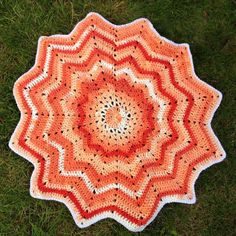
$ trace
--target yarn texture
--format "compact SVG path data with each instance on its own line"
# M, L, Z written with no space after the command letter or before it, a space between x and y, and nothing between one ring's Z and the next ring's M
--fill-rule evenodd
M113 218L131 231L141 231L151 222L166 203L175 202L193 204L196 200L194 185L201 171L225 158L225 152L211 128L211 121L215 111L219 105L222 97L221 93L198 78L194 71L189 44L177 44L159 35L147 19L142 18L125 25L113 25L97 13L89 13L74 29L69 35L56 35L39 38L35 65L15 82L13 91L21 116L20 120L8 144L12 150L32 163L34 167L30 184L30 194L35 198L60 201L68 207L77 225L82 228L90 225L104 218Z

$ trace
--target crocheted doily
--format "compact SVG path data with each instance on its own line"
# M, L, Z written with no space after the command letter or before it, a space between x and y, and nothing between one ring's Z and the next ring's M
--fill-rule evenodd
M78 227L86 227L101 219L112 218L119 222L132 231L140 231L154 219L164 204L171 202L195 203L194 184L200 172L213 164L223 160L226 154L210 126L211 119L221 100L221 93L199 79L195 74L188 44L176 44L160 36L147 19L139 19L127 25L113 25L96 13L91 13L75 27L69 35L55 35L47 37L40 37L35 65L17 80L14 86L14 95L21 114L20 121L12 136L9 144L11 149L34 164L34 168L30 185L30 192L33 197L63 202L69 209Z

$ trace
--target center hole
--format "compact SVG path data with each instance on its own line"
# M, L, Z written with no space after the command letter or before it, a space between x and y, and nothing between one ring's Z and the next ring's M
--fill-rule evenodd
M119 107L112 107L108 109L106 113L106 122L109 126L113 128L117 128L121 122L122 121L122 117L121 112Z

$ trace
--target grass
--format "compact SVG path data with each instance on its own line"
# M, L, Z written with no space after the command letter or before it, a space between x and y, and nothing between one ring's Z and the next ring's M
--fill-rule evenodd
M178 43L185 42L189 43L192 52L196 72L199 77L221 91L224 95L223 100L213 119L212 125L215 132L221 141L227 153L227 159L223 162L213 166L202 173L196 184L197 203L193 205L177 204L167 204L158 216L140 235L198 235L231 236L236 235L235 221L236 217L236 172L235 145L236 137L235 133L236 99L236 60L235 56L236 36L235 23L236 10L235 1L225 0L199 1L195 0L135 1L128 0L114 1L102 0L98 1L82 0L69 1L0 0L0 7L0 146L0 235L135 235L113 220L104 220L86 229L79 229L75 224L68 210L63 204L51 201L45 201L29 197L29 181L33 167L30 163L8 149L8 141L19 119L19 112L13 97L12 90L13 85L17 78L29 69L34 63L38 38L42 35L67 34L72 30L74 25L84 17L89 11L96 11L112 22L118 24L129 22L139 17L148 17L160 34Z

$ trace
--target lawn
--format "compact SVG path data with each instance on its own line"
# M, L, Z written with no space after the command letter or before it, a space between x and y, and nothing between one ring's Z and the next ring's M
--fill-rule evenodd
M223 100L212 121L212 126L227 153L227 157L223 162L213 166L202 173L196 184L197 203L193 205L179 204L174 203L166 205L155 219L140 235L198 235L231 236L236 235L236 142L236 49L236 30L235 26L236 18L236 1L224 0L178 0L136 1L130 0L114 1L102 0L98 1L80 0L71 1L27 0L0 0L0 235L131 235L135 235L113 220L107 219L99 222L85 229L79 229L75 224L67 208L61 203L36 199L32 198L29 193L29 184L33 166L24 159L11 151L8 146L9 139L20 117L12 92L13 85L17 78L33 66L36 53L37 41L41 35L68 34L73 28L76 23L85 17L88 12L93 11L98 12L110 21L116 24L127 23L140 17L147 17L161 35L178 43L189 43L193 58L196 74L202 79L223 93Z

